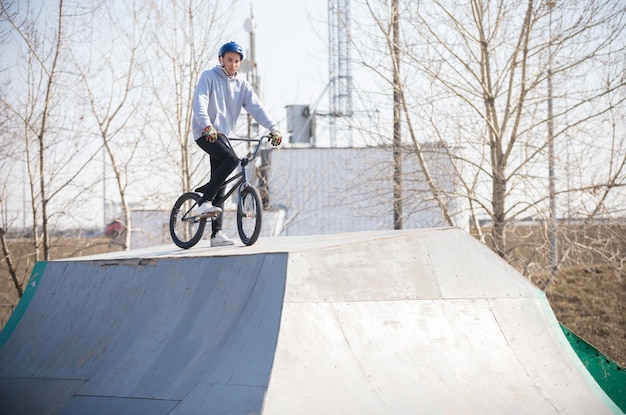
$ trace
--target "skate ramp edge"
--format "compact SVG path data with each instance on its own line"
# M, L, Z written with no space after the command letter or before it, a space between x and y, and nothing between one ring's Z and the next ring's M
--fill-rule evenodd
M556 414L621 413L588 373L568 343L543 293L488 249L461 230L451 229L368 232L307 237L262 238L252 247L209 248L204 242L187 251L168 246L36 264L27 292L0 337L0 414L284 414L354 413L375 414L452 413L537 413Z

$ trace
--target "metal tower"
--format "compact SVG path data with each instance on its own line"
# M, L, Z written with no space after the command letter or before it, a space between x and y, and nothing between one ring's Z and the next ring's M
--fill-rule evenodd
M331 147L336 146L337 124L337 119L343 117L351 117L353 113L352 102L352 79L350 67L350 19L349 0L328 0L329 38L329 77L330 117L330 139ZM346 133L351 144L351 132L348 124Z

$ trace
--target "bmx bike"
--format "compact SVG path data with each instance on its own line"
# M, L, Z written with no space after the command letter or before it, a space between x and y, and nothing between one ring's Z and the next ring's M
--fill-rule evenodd
M243 244L250 246L256 242L260 234L263 214L263 203L258 189L249 183L246 166L256 158L263 139L269 139L269 135L263 134L256 138L229 138L228 141L240 141L256 143L254 151L240 159L239 171L225 181L222 187L230 186L222 198L216 200L214 204L219 205L237 191L237 207L236 218L238 233ZM173 241L180 248L189 249L198 243L202 237L208 219L213 219L217 215L207 216L194 216L193 212L202 196L195 192L186 192L179 197L172 208L169 222L170 234Z

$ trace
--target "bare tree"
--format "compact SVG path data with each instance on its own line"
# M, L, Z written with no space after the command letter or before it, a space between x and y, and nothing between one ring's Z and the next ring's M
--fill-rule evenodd
M10 171L14 169L19 162L19 142L10 138L7 125L12 114L6 106L5 100L0 99L0 176L3 180L0 184L0 245L2 260L5 264L18 297L21 297L23 293L23 281L20 280L14 259L6 237L7 231L15 220L14 212L11 212L11 202L8 197L12 187ZM4 90L0 86L0 95L4 95Z
M411 137L417 143L437 138L453 145L466 147L462 157L453 155L455 170L450 174L458 174L476 224L483 218L489 219L492 225L488 241L501 257L510 254L505 239L507 223L530 217L548 217L547 150L550 142L575 138L579 151L589 151L600 144L607 151L610 144L590 143L589 130L600 126L611 108L623 107L623 65L616 67L625 50L623 42L625 6L618 1L564 2L490 2L475 0L468 3L455 1L405 2L401 7L402 59L404 71L402 85L406 124ZM387 45L391 45L388 20L392 13L388 2L364 1L365 19L374 20L376 24L358 24L370 34L353 40L363 63L392 84L384 59L371 59ZM589 187L613 196L623 181L623 172L598 182L588 175L583 180ZM548 96L546 86L549 73L557 86L555 91L554 136L546 140ZM412 119L419 119L419 128L412 128ZM432 192L437 197L437 184L433 182ZM586 187L572 184L572 190ZM602 151L604 158L614 153ZM609 210L620 205L614 203Z
M18 75L12 81L10 93L3 99L3 106L13 116L10 128L6 133L22 139L24 160L30 194L33 240L33 260L38 261L41 249L45 260L50 259L51 233L60 216L72 217L74 208L68 205L65 192L72 191L76 179L80 177L96 154L81 143L79 130L76 124L81 121L64 99L68 98L66 63L70 43L66 35L67 17L74 18L76 14L67 11L63 1L59 0L54 6L43 5L33 8L28 4L3 2L0 16L9 28L8 33L15 45L17 70L13 69L13 74Z
M140 60L138 50L142 42L147 21L139 18L142 10L129 8L125 5L108 5L98 11L105 16L99 14L92 16L99 26L106 22L106 37L103 30L90 32L109 41L96 40L99 46L94 53L74 55L75 70L84 88L88 107L95 122L97 131L85 132L86 136L96 133L102 141L103 148L112 170L122 212L125 231L121 235L121 243L124 250L130 249L132 227L131 218L131 210L128 198L129 177L133 171L135 180L139 177L137 166L132 163L141 144L145 147L144 138L139 134L132 134L138 130L131 123L136 122L143 105L143 93L141 71L144 66ZM104 187L107 179L105 174L101 179ZM119 15L126 16L125 20L119 21Z
M23 69L7 96L0 97L4 108L13 116L11 128L5 135L23 138L23 162L28 178L30 214L32 218L34 261L38 260L41 247L44 259L50 259L51 220L93 209L94 191L98 184L106 183L106 177L99 177L93 163L98 154L105 154L114 178L126 225L130 227L130 194L144 203L153 197L164 196L171 204L171 188L189 189L198 164L193 158L194 151L200 157L191 136L191 102L199 74L216 56L216 51L233 8L231 3L167 0L147 2L131 6L99 2L36 4L2 0L0 16L8 29L2 32L2 40L12 42L17 53L16 62ZM129 247L129 231L123 246ZM139 151L143 157L132 157ZM109 10L111 15L103 18Z
M29 60L34 64L38 72L32 74L38 77L31 86L39 88L37 100L30 101L32 105L41 104L40 108L30 108L31 114L23 117L26 124L26 137L33 133L38 147L36 161L38 169L38 180L34 180L34 174L31 173L31 190L33 194L38 193L41 204L41 214L38 218L36 207L33 211L33 222L37 224L41 220L43 254L45 259L49 259L49 247L50 249L48 208L49 198L45 174L46 168L46 141L49 128L49 115L57 102L54 92L57 79L59 57L63 47L64 27L63 0L58 1L56 26L53 30L53 38L49 44L44 44L44 40L31 25L31 21L26 19L20 21L19 13L11 8L14 4L2 4L2 18L9 23L17 34L24 42L28 51ZM37 226L33 226L35 249L38 256L38 241L39 237ZM31 155L29 150L30 146L27 138L27 156Z
M194 184L200 184L202 177L196 177L197 171L203 176L210 170L198 162L202 156L196 147L191 131L192 103L197 81L201 72L213 62L217 63L217 52L220 42L224 42L224 33L235 6L232 2L206 2L171 0L153 0L148 2L150 9L148 36L145 52L154 57L149 64L149 76L152 81L150 92L152 105L150 119L146 125L146 132L152 140L159 141L167 158L166 163L172 169L161 169L164 175L160 177L160 186L152 193L160 194L164 188L178 188L179 192L191 190ZM177 169L179 174L170 174Z
M378 38L375 42L362 43L357 39L364 39L360 35L352 39L359 59L358 63L376 74L387 85L387 89L393 92L394 111L393 120L393 145L395 170L394 175L394 221L396 227L402 223L402 205L410 203L413 195L409 193L403 195L402 186L402 173L401 162L404 152L403 140L401 134L402 120L410 138L414 153L420 166L420 173L427 184L432 198L437 204L443 220L447 225L454 226L454 222L449 211L447 200L442 196L442 189L438 185L427 162L422 146L418 138L420 126L414 126L413 114L410 108L411 104L407 100L407 94L410 100L412 83L408 81L412 76L413 69L404 65L407 61L403 57L406 53L406 39L402 39L405 31L400 31L404 14L399 2L377 4L373 2L365 1L364 6L364 18L372 23L366 24L359 24L360 29L366 31L371 35L366 37L371 40L371 36ZM401 77L400 70L401 65L407 71L405 75ZM376 55L388 56L388 59L379 59ZM413 35L408 35L411 40Z

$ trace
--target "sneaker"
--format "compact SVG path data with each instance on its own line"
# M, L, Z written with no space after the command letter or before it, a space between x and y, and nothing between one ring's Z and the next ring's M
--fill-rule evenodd
M220 230L215 235L210 238L210 242L212 247L233 245L234 241L229 238Z
M204 202L194 210L194 216L205 217L206 217L219 214L221 212L221 208L212 205L208 202Z

